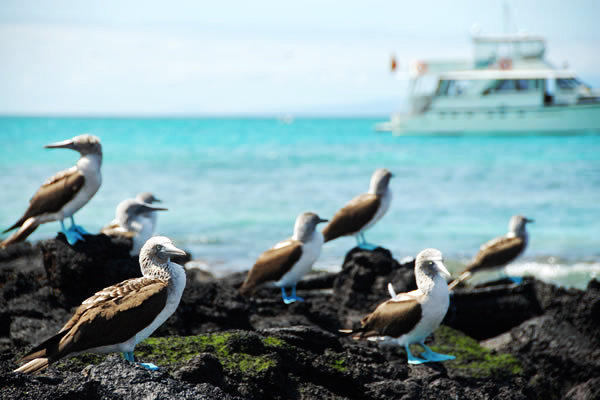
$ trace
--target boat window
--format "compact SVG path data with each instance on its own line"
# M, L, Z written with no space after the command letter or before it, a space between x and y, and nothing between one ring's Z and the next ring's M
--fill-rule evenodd
M445 94L451 96L456 95L457 91L457 86L456 81L452 80L449 80L448 83L447 90Z
M540 82L540 80L536 79L519 79L517 80L516 81L516 86L517 90L521 91L534 90L538 89L541 87Z
M436 94L439 96L453 96L457 94L460 90L457 84L457 81L453 80L442 80L440 83Z
M516 81L507 79L505 80L498 80L496 84L495 89L496 92L514 90L515 88L515 82Z
M565 90L569 90L576 89L579 85L579 83L577 79L573 78L557 78L556 81L556 85L561 89Z
M436 91L436 96L457 96L465 94L470 90L471 90L474 83L474 81L470 80L443 80L439 82L438 87Z
M532 91L539 90L542 86L542 80L538 79L518 79L514 80L508 79L501 80L497 80L490 84L482 93L484 96L489 94L493 92L500 92L517 90L518 91Z
M522 91L524 91L529 90L530 86L530 84L529 80L525 79L519 79L517 80L516 81L516 86L517 90Z
M439 80L438 86L436 92L436 96L443 96L447 94L449 82L448 80L441 80L440 82Z

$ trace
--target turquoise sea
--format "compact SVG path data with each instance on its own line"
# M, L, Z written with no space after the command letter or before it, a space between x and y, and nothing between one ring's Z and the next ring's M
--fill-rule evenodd
M44 150L43 145L87 132L101 137L104 154L102 187L89 204L76 214L76 221L93 233L113 218L117 203L142 191L152 191L169 210L159 215L157 233L171 237L175 243L191 251L198 267L207 268L218 274L250 268L258 255L278 241L291 235L296 215L309 210L328 218L351 198L367 190L371 173L378 167L388 167L395 175L391 182L394 197L388 214L366 235L369 241L390 249L396 258L414 257L422 248L433 247L442 250L451 270L457 270L475 254L482 242L505 233L510 216L519 212L537 221L529 226L530 242L525 254L508 270L512 274L533 274L545 280L567 286L584 287L589 279L600 275L600 135L565 136L508 136L396 137L372 130L382 119L297 119L288 124L277 119L215 118L142 119L138 118L48 118L2 117L0 121L0 226L7 228L20 217L38 186L51 175L74 164L79 155L71 150ZM356 244L354 238L343 238L325 245L316 269L338 269L346 252ZM30 238L34 240L55 236L59 223L44 224Z

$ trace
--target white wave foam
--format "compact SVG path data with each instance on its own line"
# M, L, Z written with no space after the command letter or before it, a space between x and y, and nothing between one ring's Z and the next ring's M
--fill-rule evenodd
M556 263L544 263L543 262L527 262L511 264L506 267L506 273L510 276L533 276L543 281L561 286L570 287L575 287L584 289L589 281L595 278L600 278L600 263L594 262L581 262L572 264Z

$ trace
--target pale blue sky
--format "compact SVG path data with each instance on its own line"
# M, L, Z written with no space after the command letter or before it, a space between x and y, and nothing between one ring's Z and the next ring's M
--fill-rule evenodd
M503 29L503 2L478 0L436 1L343 1L310 0L299 2L270 0L240 1L130 1L0 1L0 114L155 115L259 115L306 114L383 115L402 106L407 83L390 76L389 61L392 52L402 61L423 58L469 58L472 50L469 35L472 25L478 24L483 34L501 33ZM596 87L600 86L600 1L552 1L509 1L512 31L522 30L547 37L547 57L560 66L566 61L586 81Z

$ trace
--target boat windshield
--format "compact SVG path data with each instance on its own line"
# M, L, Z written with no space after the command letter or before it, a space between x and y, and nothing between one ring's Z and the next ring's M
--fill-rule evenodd
M561 89L565 90L569 90L576 89L583 84L582 82L575 78L570 78L566 79L562 78L558 78L557 80L556 78L556 85Z
M440 80L437 88L435 94L437 96L458 96L463 94L468 93L475 84L475 81L471 80Z

